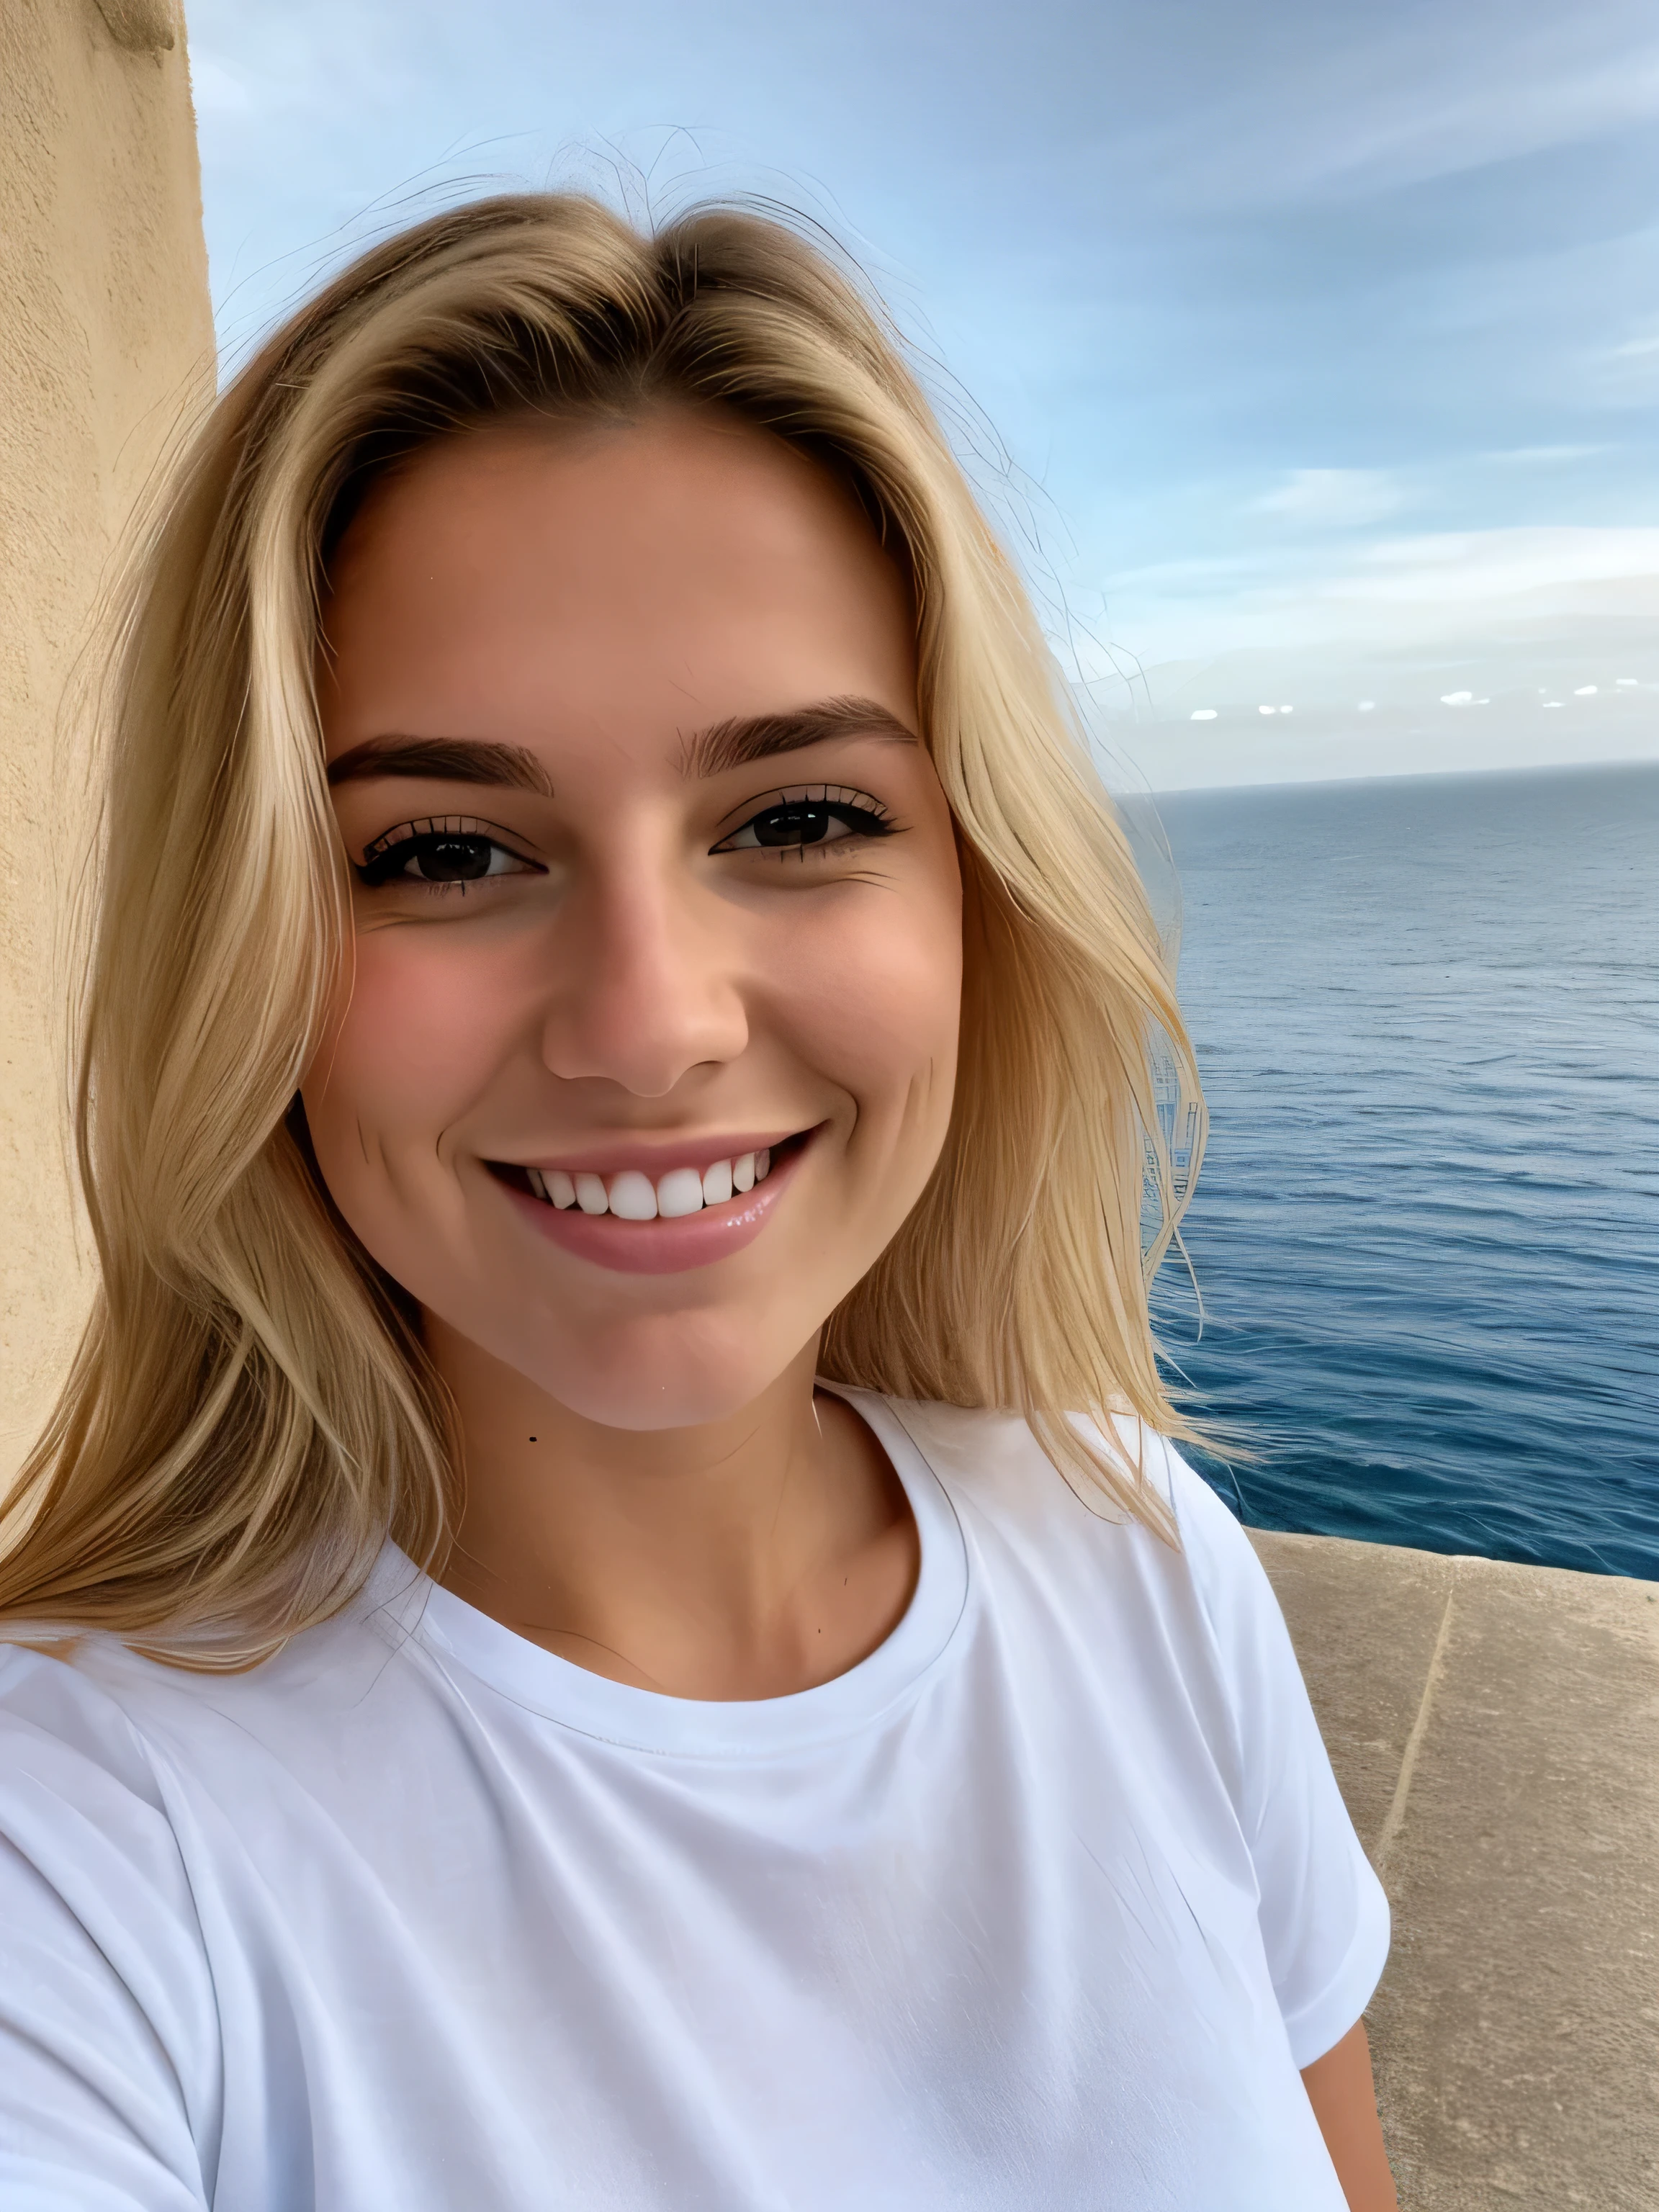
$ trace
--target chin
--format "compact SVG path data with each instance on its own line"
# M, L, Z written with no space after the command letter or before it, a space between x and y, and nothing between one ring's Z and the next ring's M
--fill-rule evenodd
M608 1428L636 1431L696 1427L732 1419L757 1401L799 1357L820 1325L804 1317L793 1329L773 1316L769 1326L748 1313L660 1316L597 1328L553 1324L549 1337L490 1348L497 1358L579 1418Z

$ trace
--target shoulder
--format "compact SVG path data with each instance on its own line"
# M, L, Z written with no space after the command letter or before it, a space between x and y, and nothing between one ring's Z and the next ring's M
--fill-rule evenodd
M126 1939L147 1929L163 1948L171 1940L163 1930L192 1932L196 1916L167 1791L142 1734L97 1674L115 1655L87 1650L88 1638L66 1658L19 1646L0 1647L0 1923L14 1932L32 1929L31 1942L61 1940L70 1948L88 1940L106 1960L116 1957Z
M1121 1419L1110 1438L1078 1416L1078 1429L1132 1469L1171 1516L1179 1540L1176 1547L1121 1513L1104 1497L1060 1474L1021 1415L996 1409L964 1408L929 1401L881 1399L875 1401L912 1442L957 1506L1007 1534L1048 1534L1072 1543L1082 1538L1103 1559L1124 1555L1164 1562L1204 1592L1218 1595L1240 1581L1250 1589L1265 1581L1247 1535L1227 1505L1166 1438L1131 1418Z
M26 1869L30 1881L58 1893L84 1926L103 1932L108 1911L155 1913L162 1902L188 1917L188 1887L176 1825L176 1793L168 1788L168 1759L156 1754L155 1731L149 1726L143 1680L148 1664L104 1636L80 1636L54 1650L0 1646L0 1838L8 1844L6 1893Z
M58 1648L0 1644L0 1803L30 1783L95 1771L135 1798L160 1808L157 1784L140 1735L104 1676L120 1668L120 1654L102 1638L79 1637Z
M891 1410L939 1479L976 1558L981 1590L1010 1648L1059 1654L1061 1672L1082 1672L1097 1689L1099 1710L1121 1717L1130 1706L1157 1717L1145 1741L1169 1735L1176 1711L1195 1719L1237 1808L1253 1830L1268 1820L1267 1806L1304 1786L1340 1828L1344 1821L1297 1662L1274 1593L1245 1530L1223 1500L1166 1439L1126 1423L1118 1441L1169 1505L1179 1542L1172 1545L1140 1522L1110 1516L1070 1487L1017 1417L900 1401Z
M58 1797L97 1797L107 1809L117 1796L164 1815L179 1774L205 1769L220 1753L233 1749L238 1757L326 1710L336 1714L361 1708L410 1647L427 1583L410 1563L395 1553L379 1565L360 1596L335 1618L296 1635L271 1659L240 1673L190 1668L146 1657L106 1633L66 1636L58 1645L0 1644L0 1826L14 1814L20 1794L43 1786Z
M994 1612L1018 1615L1029 1629L1047 1621L1103 1665L1125 1665L1138 1681L1173 1674L1228 1735L1238 1698L1255 1695L1265 1680L1290 1680L1295 1670L1278 1604L1247 1534L1228 1506L1167 1439L1131 1420L1121 1423L1112 1442L1165 1505L1176 1531L1174 1543L1058 1472L1023 1419L1014 1414L916 1401L878 1401L928 1465L950 1502L976 1564L981 1588Z

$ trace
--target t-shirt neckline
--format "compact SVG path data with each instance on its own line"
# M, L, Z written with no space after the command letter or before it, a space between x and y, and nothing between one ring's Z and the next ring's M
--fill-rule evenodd
M731 1703L684 1699L619 1683L575 1665L514 1632L434 1583L425 1585L416 1635L441 1660L451 1660L518 1705L581 1735L643 1752L732 1759L773 1754L854 1734L906 1698L943 1657L965 1610L969 1592L968 1552L954 1506L890 1402L878 1394L820 1382L850 1404L878 1437L904 1488L918 1530L920 1564L916 1586L904 1613L884 1643L846 1672L813 1688L775 1698Z

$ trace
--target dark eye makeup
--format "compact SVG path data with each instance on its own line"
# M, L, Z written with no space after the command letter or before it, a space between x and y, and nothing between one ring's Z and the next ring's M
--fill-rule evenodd
M886 809L868 794L848 787L818 785L780 792L710 850L717 854L757 849L791 853L805 858L809 848L832 848L856 839L880 837L892 834L894 825Z
M513 875L546 874L546 868L510 846L499 826L470 817L453 817L414 820L391 830L368 845L355 872L365 889L418 884L428 889L447 889ZM777 792L709 850L715 854L763 850L800 859L892 834L896 827L886 808L867 793L845 787L815 785Z
M442 817L408 823L388 832L368 846L356 872L366 888L377 888L397 881L448 886L512 874L546 872L544 869L505 843L490 825L465 817Z

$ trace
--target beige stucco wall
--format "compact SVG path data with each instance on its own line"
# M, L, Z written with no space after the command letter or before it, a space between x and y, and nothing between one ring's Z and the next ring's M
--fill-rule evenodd
M196 146L181 17L169 0L0 0L0 1480L10 1473L46 1406L80 1316L83 1297L62 1138L61 904L83 836L84 720L60 711L113 545L162 445L211 378L212 345Z

